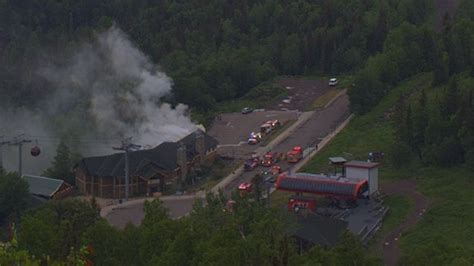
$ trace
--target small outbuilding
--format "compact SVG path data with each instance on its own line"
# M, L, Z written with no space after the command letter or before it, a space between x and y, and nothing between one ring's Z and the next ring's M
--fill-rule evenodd
M345 174L347 178L363 179L368 181L369 185L369 195L372 195L378 191L378 168L380 164L375 162L355 161L349 161L344 164Z
M28 183L29 187L29 191L31 195L45 199L62 199L72 194L73 192L73 187L63 180L50 178L46 177L31 175L22 175L22 179L23 179Z

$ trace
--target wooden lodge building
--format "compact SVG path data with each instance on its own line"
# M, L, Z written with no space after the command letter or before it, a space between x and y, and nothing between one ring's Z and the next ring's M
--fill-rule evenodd
M185 180L188 173L194 168L204 164L210 164L215 159L218 141L199 129L176 142L165 142L152 149L135 151L129 153L129 167L130 171L129 190L130 195L145 195L163 190L166 183L172 182L176 184ZM106 198L121 198L125 196L125 157L123 153L118 153L105 156L83 158L74 168L76 184L79 191L83 194Z

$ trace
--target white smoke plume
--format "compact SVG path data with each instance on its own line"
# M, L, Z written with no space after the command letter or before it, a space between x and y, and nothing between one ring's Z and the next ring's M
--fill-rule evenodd
M65 67L50 66L42 70L42 75L54 84L62 88L70 88L78 91L80 95L88 95L90 99L90 104L87 109L99 132L105 135L117 137L133 137L135 142L149 146L155 146L164 141L176 141L197 128L187 115L187 107L181 104L173 108L168 103L163 103L159 100L170 93L172 88L172 80L151 64L147 57L132 44L123 32L115 27L113 27L106 32L99 34L96 42L84 45L73 58L71 63ZM60 89L58 98L62 99L67 98L66 92ZM71 93L70 97L77 97L78 93ZM65 101L59 101L61 105Z
M0 135L14 136L25 132L27 138L37 139L44 152L36 160L36 164L27 162L29 150L25 150L25 161L24 166L27 171L38 174L50 165L44 161L52 161L59 138L72 132L79 141L78 152L86 156L101 155L113 153L112 146L120 144L120 139L131 136L134 143L139 144L146 148L154 147L165 141L176 141L196 129L196 125L192 122L187 113L187 106L180 104L174 107L160 100L172 92L172 80L157 68L129 39L119 28L113 27L108 30L98 34L94 41L79 45L77 49L66 56L44 61L38 69L38 75L50 85L51 89L40 110L28 110L0 107ZM14 147L4 148L3 159L7 169L16 170L16 154Z

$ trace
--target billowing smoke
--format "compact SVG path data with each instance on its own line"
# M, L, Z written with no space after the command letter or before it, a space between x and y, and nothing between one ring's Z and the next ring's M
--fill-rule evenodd
M180 104L174 107L166 103L162 102L162 98L169 95L172 89L172 80L157 68L142 52L137 49L120 29L113 27L97 36L94 41L79 45L77 49L63 58L54 58L42 62L37 72L40 79L45 80L51 88L40 110L22 110L11 108L1 110L0 125L12 123L8 130L3 130L0 134L11 136L24 132L33 139L39 139L40 145L46 146L48 161L53 156L58 140L64 136L78 140L78 152L88 156L112 153L111 145L119 145L120 138L132 137L134 143L140 144L147 148L155 146L165 141L176 141L197 128L187 114L187 106ZM4 162L9 153L10 148L4 154ZM43 169L49 165L41 165Z
M167 103L163 103L159 100L171 92L172 80L153 66L145 55L138 50L118 28L113 27L107 31L98 35L97 41L92 44L85 44L73 58L70 64L63 66L50 66L42 70L41 74L58 87L77 91L72 93L58 90L58 99L64 99L70 97L85 97L91 99L87 103L87 111L93 120L98 131L103 135L118 137L133 137L136 142L153 147L164 141L175 141L192 131L195 126L186 114L187 108L183 105L179 105L173 108ZM70 99L59 101L59 105L70 101Z

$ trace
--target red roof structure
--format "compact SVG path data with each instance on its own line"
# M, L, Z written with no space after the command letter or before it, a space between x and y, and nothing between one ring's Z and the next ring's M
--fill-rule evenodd
M283 174L278 177L276 184L276 188L280 190L305 193L310 193L320 195L355 198L360 197L361 194L368 190L368 184L367 180L331 177L320 175L305 173L298 173L294 174Z

